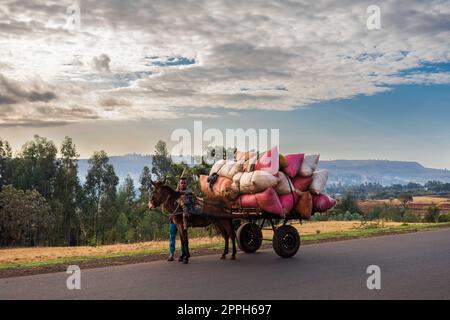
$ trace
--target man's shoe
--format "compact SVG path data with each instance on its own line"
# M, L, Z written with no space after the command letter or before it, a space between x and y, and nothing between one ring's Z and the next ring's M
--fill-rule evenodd
M183 260L184 260L182 256L180 256L178 260L178 262L183 262Z
M174 256L172 255L170 255L167 261L174 261Z

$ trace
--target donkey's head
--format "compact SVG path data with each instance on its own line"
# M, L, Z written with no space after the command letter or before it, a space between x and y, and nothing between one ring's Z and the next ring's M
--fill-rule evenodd
M152 194L148 204L149 209L159 208L158 207L162 204L167 201L169 197L177 193L173 189L168 186L165 185L166 178L162 181L159 181L155 182L151 181L153 188Z

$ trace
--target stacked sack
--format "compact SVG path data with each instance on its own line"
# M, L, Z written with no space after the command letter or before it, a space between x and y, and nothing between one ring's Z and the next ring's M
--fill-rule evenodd
M207 195L223 196L234 202L236 206L247 208L259 208L264 211L285 217L295 210L305 219L309 219L316 211L322 213L334 207L336 200L322 193L328 178L328 170L316 170L319 160L319 155L294 154L283 156L278 153L278 148L274 147L258 157L257 153L236 151L234 160L219 160L213 165L209 176L200 175L200 183L202 191Z

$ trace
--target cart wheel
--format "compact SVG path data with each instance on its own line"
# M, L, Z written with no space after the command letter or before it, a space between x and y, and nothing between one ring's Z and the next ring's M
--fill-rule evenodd
M238 245L241 250L247 253L253 253L257 251L261 247L262 243L262 231L255 223L247 222L238 227L237 234Z
M299 249L301 240L300 241L300 236L296 228L290 225L281 226L275 230L273 238L273 246L274 250L280 257L285 258L289 258L295 255Z

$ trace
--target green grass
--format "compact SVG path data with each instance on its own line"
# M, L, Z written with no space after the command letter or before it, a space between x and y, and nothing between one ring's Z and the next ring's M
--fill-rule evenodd
M394 227L383 227L369 224L352 230L341 232L319 233L302 236L302 242L304 243L320 241L346 239L351 238L366 238L384 234L410 232L433 230L445 226L450 227L450 223L429 223L427 224L404 224ZM142 249L132 251L100 255L73 257L39 261L15 263L10 263L0 264L0 270L19 268L23 268L42 267L52 265L74 263L100 259L104 259L126 257L131 257L156 254L166 254L168 250L158 249ZM222 241L205 244L191 245L191 250L194 251L200 249L204 249L219 250L223 248ZM263 244L268 244L272 241L264 240Z
M347 238L364 238L379 235L394 233L413 232L430 230L434 229L439 228L445 225L450 226L450 223L445 223L435 224L429 223L431 224L404 224L399 226L393 227L377 227L374 225L370 225L356 229L350 230L349 231L337 232L323 233L302 236L302 242L317 241Z

